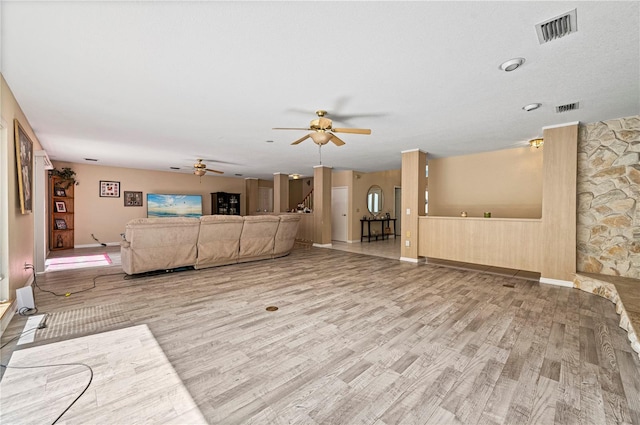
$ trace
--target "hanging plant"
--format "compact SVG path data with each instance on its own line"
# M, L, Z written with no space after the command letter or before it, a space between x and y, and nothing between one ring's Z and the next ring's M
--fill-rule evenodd
M50 175L57 177L61 180L57 185L65 189L69 188L69 186L73 185L77 185L80 183L75 180L76 173L70 167L64 167L60 170L54 169L50 171Z

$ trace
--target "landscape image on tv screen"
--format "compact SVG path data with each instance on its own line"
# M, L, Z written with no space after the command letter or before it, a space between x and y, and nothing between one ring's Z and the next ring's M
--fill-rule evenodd
M202 214L202 195L158 194L149 194L147 196L147 217L200 217Z

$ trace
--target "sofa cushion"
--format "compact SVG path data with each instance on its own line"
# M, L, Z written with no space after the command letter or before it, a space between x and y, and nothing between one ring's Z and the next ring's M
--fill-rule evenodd
M200 217L200 230L197 247L198 249L196 268L202 268L234 263L238 262L240 239L243 227L244 220L242 216L219 215L211 215Z
M262 216L245 216L240 242L239 262L268 258L272 258L274 245L274 239L280 220L279 216L273 216L266 215Z

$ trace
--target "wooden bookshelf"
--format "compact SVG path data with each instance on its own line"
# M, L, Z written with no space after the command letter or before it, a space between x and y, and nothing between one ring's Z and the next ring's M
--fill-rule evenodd
M57 250L70 249L74 248L74 187L73 183L69 184L59 178L54 176L49 176L49 246L50 250Z

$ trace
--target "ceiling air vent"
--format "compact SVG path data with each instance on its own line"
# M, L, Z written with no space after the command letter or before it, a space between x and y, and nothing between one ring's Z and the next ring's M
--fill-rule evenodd
M575 103L566 104L564 105L556 106L556 113L561 113L575 110L579 109L579 102L575 102Z
M535 26L540 45L577 31L577 20L576 9L575 9L559 16L538 24Z

